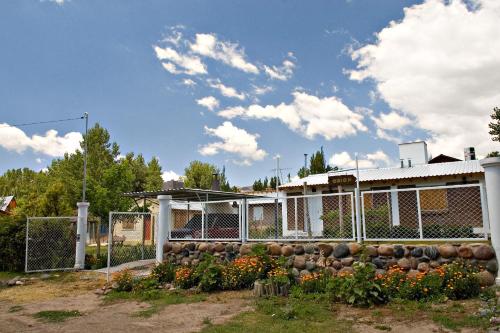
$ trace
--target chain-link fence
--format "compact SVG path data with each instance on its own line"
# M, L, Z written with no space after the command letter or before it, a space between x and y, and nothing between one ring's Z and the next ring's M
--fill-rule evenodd
M25 272L35 272L61 270L74 269L75 264L76 244L76 233L77 217L28 217L26 227L26 245Z
M285 197L251 199L247 200L246 236L248 240L260 241L271 240L353 240L355 236L354 200L352 192L339 193L312 195L301 195Z
M242 212L242 200L228 200L224 201L204 202L172 202L171 209L171 224L169 228L169 239L176 240L237 240L241 239Z
M156 220L157 221L156 215L151 213L131 212L111 212L109 216L108 255L108 268L113 267L132 262L155 259L156 255L155 239L157 230Z
M411 240L415 239L436 240L448 240L452 239L459 240L488 238L488 225L484 218L487 213L484 204L481 185L477 184L385 190L362 192L362 209L364 240Z

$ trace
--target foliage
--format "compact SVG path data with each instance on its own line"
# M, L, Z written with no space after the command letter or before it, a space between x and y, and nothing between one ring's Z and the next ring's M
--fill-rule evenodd
M500 141L500 108L494 106L492 115L491 116L492 121L488 124L490 129L489 133L492 137L493 142L494 141Z
M134 284L134 278L132 273L129 269L125 269L124 271L118 272L113 275L113 283L116 284L116 291L126 291L128 292L133 290Z
M340 301L350 305L366 307L386 303L388 300L387 296L383 291L380 281L375 277L375 267L371 263L359 262L355 262L353 265L354 273L334 278L329 287L329 291L330 291L334 300Z
M299 281L299 284L302 290L306 293L323 293L326 291L329 280L328 276L321 272L313 272L302 276Z
M222 288L228 290L234 290L248 288L252 286L255 280L256 280L265 272L263 263L258 256L244 256L234 260L234 261L227 264L222 271Z
M276 284L279 286L286 285L290 283L289 271L286 269L282 267L278 267L271 270L267 273L268 280L272 283Z
M217 168L214 165L195 160L191 162L184 172L184 183L186 187L204 189L211 189L213 176L217 172Z
M500 152L498 151L493 151L489 153L488 153L486 157L488 158L491 157L500 157Z
M173 263L169 262L164 262L159 264L152 269L151 276L155 278L159 283L170 283L174 281L175 277L175 270L176 266Z
M305 167L301 167L297 173L300 178L303 178L310 175L324 173L331 171L334 171L339 169L337 166L333 167L327 164L325 157L324 151L322 146L320 149L311 155L310 159L309 168Z
M451 299L466 299L478 296L481 291L476 269L471 265L469 265L464 262L459 262L457 261L450 264L444 265L443 286L445 295Z
M222 278L222 272L223 266L217 263L214 256L208 253L203 253L200 263L194 268L193 277L194 283L198 285L202 291L213 291L219 289L221 284Z
M26 224L26 220L19 216L0 216L0 271L20 271L24 270L25 258Z
M175 274L174 284L182 289L188 289L195 286L196 282L193 268L187 267L181 267L176 269Z
M65 321L68 318L81 316L81 313L77 310L70 310L72 311L64 310L50 310L48 311L41 311L34 314L33 317L49 322L53 322L53 323Z
M132 291L137 292L145 292L158 289L159 283L157 279L151 276L143 278L141 278L134 282Z

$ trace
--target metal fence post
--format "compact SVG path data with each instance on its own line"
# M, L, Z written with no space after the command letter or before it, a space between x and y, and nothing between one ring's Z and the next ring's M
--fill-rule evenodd
M87 221L89 202L78 202L77 205L78 209L77 228L76 251L75 262L74 269L84 269L85 263L85 253L86 241L87 225Z
M419 229L420 239L423 239L424 237L423 233L422 216L421 211L420 194L420 190L418 189L416 190L417 204L417 209L418 219Z
M163 263L163 247L167 238L167 233L170 225L172 221L171 206L171 200L172 196L168 195L158 195L159 206L158 227L156 250L156 259L157 263Z
M27 216L26 227L26 237L25 254L25 272L29 271L28 270L28 255L29 247L28 249L29 235L29 222L30 218L28 217Z
M297 201L297 197L294 197L294 214L295 232L295 239L298 239L298 216Z
M112 217L113 213L109 212L108 230L107 259L107 281L109 284L110 280L110 268L111 260L112 242L113 244L112 235Z

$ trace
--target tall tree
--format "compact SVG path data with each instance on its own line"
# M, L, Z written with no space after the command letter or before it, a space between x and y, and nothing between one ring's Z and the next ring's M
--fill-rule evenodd
M491 115L492 122L488 124L490 129L489 133L492 137L493 142L494 141L500 141L500 108L496 107L493 108L493 112Z
M327 164L322 146L320 149L311 155L310 160L309 168L304 167L300 168L297 174L300 178L303 178L310 175L315 174L325 173L336 169Z
M162 189L163 183L161 168L159 161L156 157L153 157L150 161L147 166L146 186L145 190L150 191L157 191Z
M217 169L214 165L195 160L191 162L187 168L185 168L184 177L184 183L186 187L204 189L210 189L212 185L213 174L217 173Z

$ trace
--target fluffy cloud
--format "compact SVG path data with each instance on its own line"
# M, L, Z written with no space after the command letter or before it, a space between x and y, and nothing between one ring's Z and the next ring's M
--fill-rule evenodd
M196 84L196 82L191 79L183 79L182 82L182 84L187 86L194 87Z
M267 75L272 79L274 79L284 81L288 80L293 74L293 71L295 67L295 65L291 60L287 59L285 61L284 59L282 66L270 66L264 65L264 70Z
M253 89L253 93L256 95L263 95L273 91L275 89L271 86L260 86L252 85Z
M176 173L175 172L170 170L171 171L166 171L162 173L162 177L163 181L176 180L178 180L182 177Z
M41 153L53 157L59 157L64 156L65 153L71 153L80 149L80 143L83 139L81 133L77 132L69 132L63 136L59 136L57 130L50 130L45 133L45 135L34 135L30 137L23 131L16 127L4 123L0 125L0 146L7 150L21 153L28 149L32 149L35 153Z
M500 148L489 138L487 125L491 111L500 99L500 71L500 41L499 37L500 2L493 0L477 0L473 9L468 8L467 4L459 0L451 1L429 0L421 4L406 8L404 18L398 22L392 22L377 34L376 43L365 46L351 52L352 59L357 62L357 69L350 72L350 78L359 81L370 79L375 80L378 96L387 102L391 108L415 118L415 125L427 131L431 137L429 144L430 150L433 154L443 153L461 156L464 147L475 146L480 155Z
M378 117L372 116L372 119L375 123L377 127L382 129L389 130L400 130L406 126L411 125L411 120L393 111L387 114L381 113Z
M210 87L219 90L222 95L227 97L241 99L239 100L244 100L246 97L245 93L239 92L234 88L229 86L227 86L222 83L218 79L216 80L209 80L207 81Z
M216 128L205 127L205 130L208 135L221 139L221 141L213 142L203 146L198 150L202 155L209 156L217 154L221 151L238 155L242 159L235 162L245 165L250 165L255 161L262 160L267 154L264 150L259 148L256 139L260 136L257 134L252 134L235 126L230 121L225 121L224 123Z
M205 107L212 111L213 110L219 106L219 102L215 97L211 96L209 96L196 100L197 104Z
M201 62L201 59L197 56L182 54L171 48L170 47L162 48L158 46L153 46L157 57L161 61L168 60L162 64L165 69L171 73L174 74L184 73L188 75L206 74L207 72L205 64ZM176 65L184 69L179 71L176 66Z
M374 168L381 165L386 166L390 163L389 157L382 151L375 151L377 152L367 154L363 156L358 156L358 164L359 168ZM355 168L356 166L355 158L352 158L350 154L344 151L340 153L334 154L329 160L329 164L343 168Z
M237 117L259 119L265 120L278 119L284 123L292 130L301 134L310 139L312 139L317 136L322 136L328 140L336 138L340 138L355 134L359 131L367 131L367 128L362 124L363 115L349 109L341 100L334 96L322 98L297 91L292 94L294 98L290 104L269 105L263 106L256 104L251 105L247 107L238 106L225 109L217 113L221 116L229 119Z
M247 61L244 49L239 46L238 44L220 40L218 40L216 34L210 34L200 33L196 35L194 43L190 44L191 51L200 55L220 61L228 65L248 73L258 74L259 72L257 66Z

